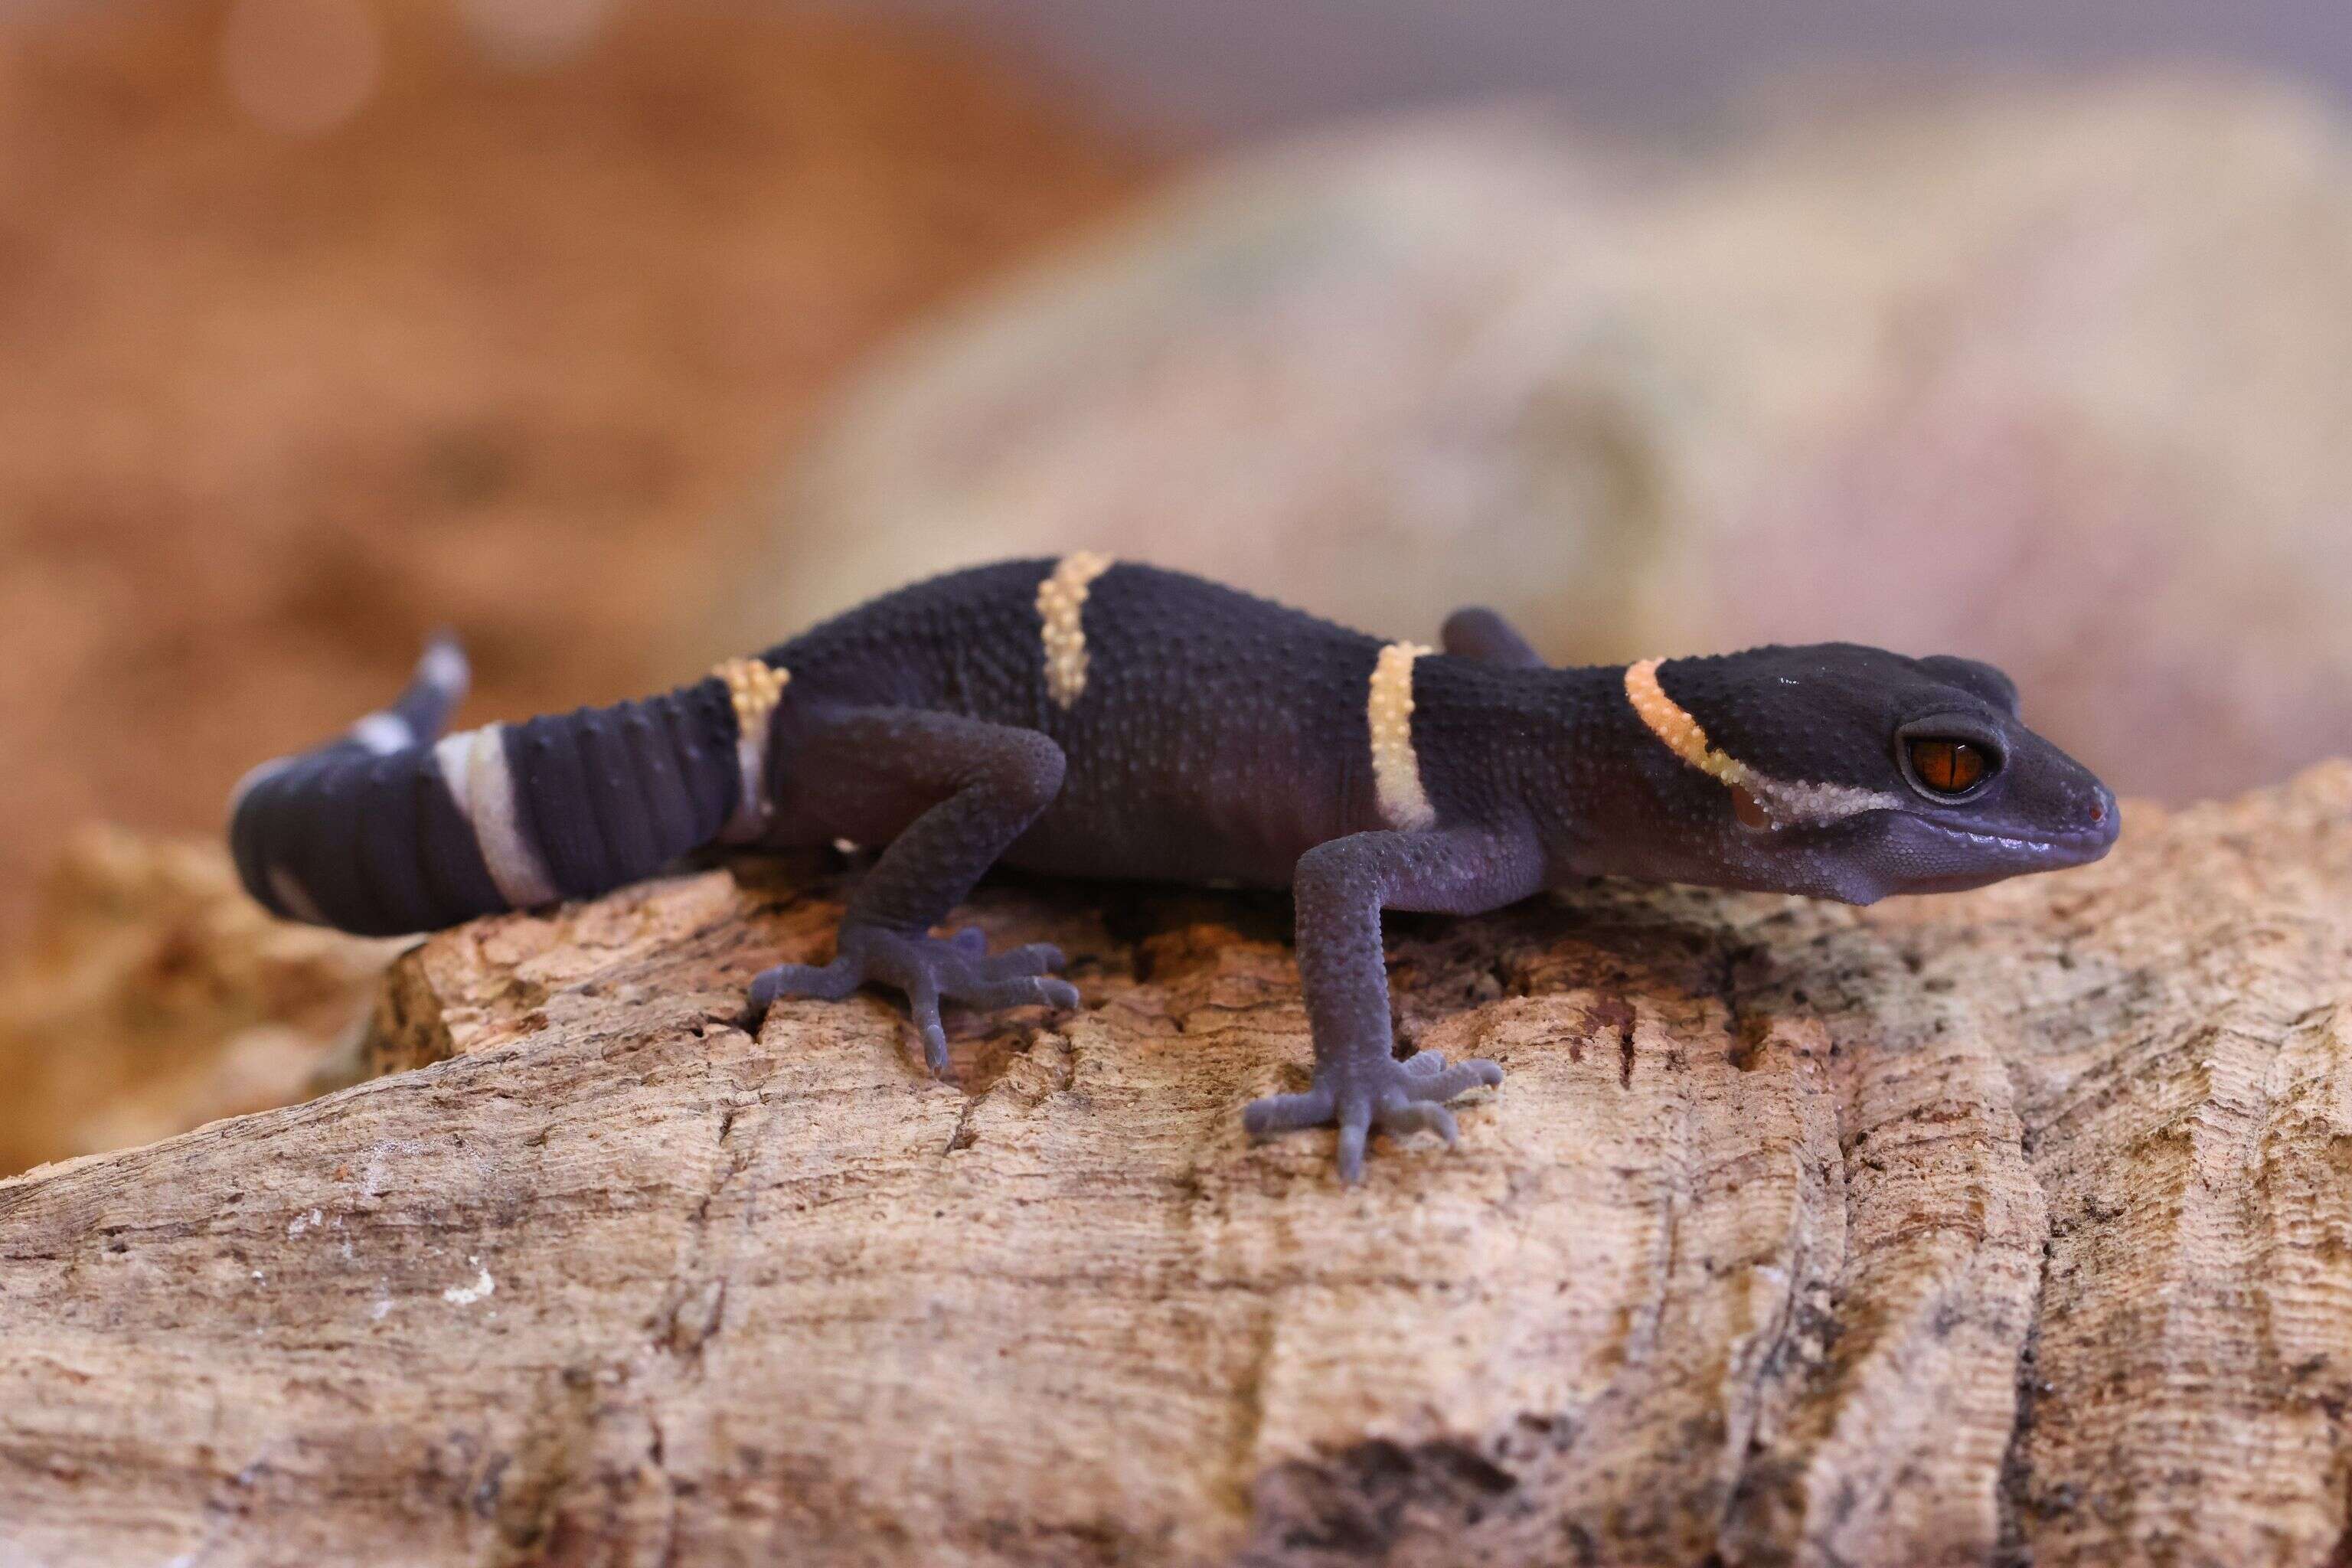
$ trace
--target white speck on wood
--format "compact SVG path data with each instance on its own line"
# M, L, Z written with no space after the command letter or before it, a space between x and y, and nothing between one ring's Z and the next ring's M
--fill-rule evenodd
M496 1282L487 1268L479 1268L476 1280L471 1285L448 1287L442 1293L443 1300L460 1307L470 1305L493 1294L496 1289Z

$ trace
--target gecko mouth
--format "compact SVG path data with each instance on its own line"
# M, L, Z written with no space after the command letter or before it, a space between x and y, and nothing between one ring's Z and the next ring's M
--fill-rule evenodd
M2065 857L2074 860L2095 859L2105 853L2116 838L2112 826L2044 837L2021 837L1958 828L1916 816L1912 821L1945 838L1982 847L2009 850L2037 858Z

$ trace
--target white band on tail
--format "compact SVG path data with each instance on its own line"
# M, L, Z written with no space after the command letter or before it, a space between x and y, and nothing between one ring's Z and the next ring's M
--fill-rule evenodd
M351 738L373 754L386 755L404 750L415 743L416 736L407 722L397 714L383 710L366 714L352 725L348 732Z
M434 747L436 766L461 815L468 821L493 883L510 908L523 909L555 901L560 895L542 859L523 832L517 809L515 785L503 744L502 725L493 723L481 729L447 735Z

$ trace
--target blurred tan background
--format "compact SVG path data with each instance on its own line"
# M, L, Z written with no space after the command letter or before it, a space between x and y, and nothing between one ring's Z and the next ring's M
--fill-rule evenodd
M299 1096L355 1017L387 949L268 923L230 886L211 837L243 768L330 732L393 690L427 628L457 626L477 657L475 721L654 689L906 577L999 553L1095 546L1199 569L1391 634L1427 636L1454 602L1498 602L1564 660L1840 636L1996 658L2022 679L2030 715L2131 792L2183 799L2265 782L2352 742L2352 152L2342 116L2352 44L2330 6L1653 6L1518 3L660 5L635 0L91 0L0 6L0 730L12 810L0 867L0 1172Z

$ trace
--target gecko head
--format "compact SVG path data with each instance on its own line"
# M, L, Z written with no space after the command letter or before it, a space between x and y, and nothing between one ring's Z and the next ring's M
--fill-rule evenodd
M2021 723L2015 684L1992 666L1948 656L1916 658L1850 644L1821 644L1633 665L1625 671L1625 700L1657 744L1647 776L1688 837L1693 861L1679 879L1870 902L1886 894L1953 890L2099 859L2115 841L2121 821L2114 795L2094 774Z

